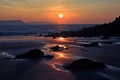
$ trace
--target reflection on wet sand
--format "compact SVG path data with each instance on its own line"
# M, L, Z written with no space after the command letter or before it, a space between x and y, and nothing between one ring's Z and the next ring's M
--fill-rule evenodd
M57 56L57 58L69 58L69 56L62 53L58 53Z
M55 39L57 42L67 42L68 41L67 38L61 37L59 37Z
M54 69L58 71L64 71L64 68L61 66L64 65L58 62L53 62L50 66Z
M57 52L53 54L56 56L56 59L71 59L72 57L72 55L61 52Z

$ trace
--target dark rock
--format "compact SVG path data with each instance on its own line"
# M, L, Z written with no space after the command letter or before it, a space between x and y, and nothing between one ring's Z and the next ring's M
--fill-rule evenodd
M99 43L97 42L91 42L93 43L85 44L80 45L80 46L89 47L94 47L99 46Z
M54 56L52 55L46 55L45 58L54 58Z
M29 59L33 59L40 58L44 57L44 52L40 50L36 49L32 49L34 50L29 50L29 51L19 55L15 55L17 56L14 58L19 59L26 59L24 58Z
M66 66L63 66L64 68L72 70L76 70L89 69L96 69L103 68L107 68L105 64L102 62L96 62L92 60L88 59L79 59L72 62L72 63Z

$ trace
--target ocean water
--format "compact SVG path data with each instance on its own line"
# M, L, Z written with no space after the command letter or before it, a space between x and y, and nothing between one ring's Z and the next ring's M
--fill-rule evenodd
M0 25L0 36L22 36L33 35L46 34L52 32L68 31L74 31L79 30L84 27L91 27L95 25L93 24L69 24L65 25Z

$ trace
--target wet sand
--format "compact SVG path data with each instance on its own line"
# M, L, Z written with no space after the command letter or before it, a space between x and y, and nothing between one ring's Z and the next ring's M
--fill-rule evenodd
M119 80L120 78L120 62L119 64L120 58L120 53L119 55L120 50L120 46L119 44L115 45L113 44L107 45L100 47L83 47L78 44L75 39L71 39L64 41L56 41L51 39L47 39L36 37L30 37L28 40L28 36L27 38L19 40L20 38L16 40L9 38L12 40L6 41L5 42L5 38L2 38L2 40L0 43L0 53L6 52L7 53L11 55L15 55L23 53L31 49L38 48L36 49L40 49L46 53L44 54L51 54L55 56L56 57L50 60L48 59L28 60L30 59L4 59L5 56L1 55L0 62L0 79L3 80L90 80L88 79L95 80ZM68 64L77 59L79 59L80 58L89 58L95 60L101 61L107 64L108 68L106 69L97 70L81 71L72 71L66 70L61 66L67 64ZM49 51L49 48L52 46L56 45L56 43L60 43L58 44L69 47L69 49L64 51L56 52Z

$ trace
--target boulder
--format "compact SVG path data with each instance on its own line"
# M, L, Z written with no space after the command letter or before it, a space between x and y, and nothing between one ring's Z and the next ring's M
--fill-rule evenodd
M94 69L107 68L105 64L102 62L96 62L92 60L88 59L79 59L72 62L72 63L66 66L62 66L66 69L74 70L78 70L89 69Z
M40 58L44 57L44 52L40 50L36 49L32 49L34 50L29 50L29 51L19 55L15 55L17 56L14 58L19 59L26 59L24 58L29 59L33 59Z

